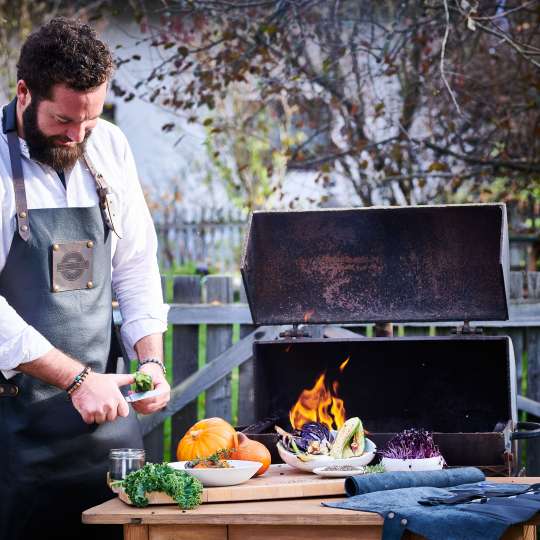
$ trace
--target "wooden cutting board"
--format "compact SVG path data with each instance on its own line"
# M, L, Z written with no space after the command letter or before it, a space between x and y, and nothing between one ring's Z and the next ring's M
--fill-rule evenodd
M344 478L324 478L308 472L304 472L284 464L272 465L263 476L253 478L242 484L234 486L203 488L202 503L219 502L247 501L260 500L345 495ZM158 492L152 492L146 495L150 504L177 504L174 500L164 493ZM117 490L119 498L127 504L132 503L122 488Z

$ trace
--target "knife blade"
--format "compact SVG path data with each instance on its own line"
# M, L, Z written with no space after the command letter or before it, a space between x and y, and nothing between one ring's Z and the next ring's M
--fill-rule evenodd
M166 393L166 389L156 389L149 391L129 394L129 395L125 397L126 401L130 403L157 396Z

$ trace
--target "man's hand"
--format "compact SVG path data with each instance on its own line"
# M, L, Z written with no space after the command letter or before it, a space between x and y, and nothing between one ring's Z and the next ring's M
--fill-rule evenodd
M139 370L152 376L155 390L167 390L164 393L154 397L141 400L131 403L135 411L141 414L150 414L159 410L165 407L170 399L170 386L166 379L160 366L153 363L143 364Z
M129 413L129 406L119 389L120 386L133 384L135 378L130 374L102 374L90 372L82 384L71 396L72 402L75 408L81 415L84 421L89 424L96 423L100 424L109 421L115 420L118 416L127 417Z
M164 375L161 367L155 363L147 363L140 367L139 371L150 374L152 376L154 384L154 389L159 390L165 389L167 391L158 396L138 401L132 404L135 411L141 414L150 414L164 408L170 400L170 387ZM151 334L142 338L136 343L134 347L139 359L155 358L162 362L163 360L163 343L162 334Z

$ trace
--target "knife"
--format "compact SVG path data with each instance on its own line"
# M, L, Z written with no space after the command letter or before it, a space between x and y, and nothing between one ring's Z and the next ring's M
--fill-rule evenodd
M166 393L167 389L157 389L144 392L132 393L125 397L126 401L130 403L149 398L154 397Z

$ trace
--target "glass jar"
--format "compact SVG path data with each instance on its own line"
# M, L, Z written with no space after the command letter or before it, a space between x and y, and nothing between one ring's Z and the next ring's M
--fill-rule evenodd
M145 463L145 449L121 448L117 449L111 449L109 453L109 465L108 478L109 482L120 480L123 480L129 473L137 470L143 467Z

